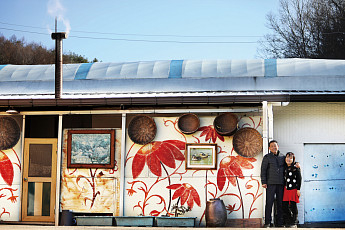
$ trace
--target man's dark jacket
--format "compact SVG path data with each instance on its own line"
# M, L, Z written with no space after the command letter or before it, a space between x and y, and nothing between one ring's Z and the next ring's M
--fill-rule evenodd
M284 183L284 170L285 156L278 151L278 154L276 155L270 152L263 157L261 168L261 180L262 184L279 184L283 185Z

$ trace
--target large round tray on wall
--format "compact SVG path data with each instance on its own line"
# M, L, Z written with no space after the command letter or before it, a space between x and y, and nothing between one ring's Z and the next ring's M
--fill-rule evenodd
M0 116L0 150L4 150L12 148L17 144L20 138L20 130L19 126L16 121L12 118L7 116Z
M199 129L200 123L200 121L197 115L190 113L186 114L184 114L178 118L178 127L181 132L185 134L191 134L195 132Z
M263 142L261 134L255 129L253 128L242 128L236 132L233 138L233 145L234 149L237 153L238 154L244 157L254 157L259 154L262 150L263 146Z
M230 113L224 113L217 116L214 120L213 124L215 129L217 133L224 136L228 136L232 135L236 132L238 123L238 119L236 115L232 113L228 112Z
M144 115L139 115L135 117L134 117L129 124L128 130L128 134L130 138L134 143L144 145L151 142L155 137L157 130L156 125L154 121L151 117Z

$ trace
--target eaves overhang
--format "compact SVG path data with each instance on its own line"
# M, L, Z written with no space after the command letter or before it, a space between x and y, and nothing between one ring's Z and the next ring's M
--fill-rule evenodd
M172 106L205 105L228 105L250 103L261 103L262 101L281 102L287 102L290 100L288 94L246 94L248 95L240 94L219 94L215 95L202 93L197 95L197 93L186 95L181 95L177 93L174 95L162 95L152 94L130 95L118 97L112 97L108 95L103 97L85 97L81 96L57 99L53 98L22 98L10 97L6 99L0 99L0 107L31 108L31 109L43 107L72 107L76 108L81 107L112 107L117 106L121 107L138 106Z
M280 92L271 91L255 92L244 91L240 92L209 92L199 93L195 92L185 93L164 93L118 94L106 94L102 95L98 94L94 95L87 94L67 95L60 99L53 98L53 95L37 95L30 97L25 97L18 95L13 95L4 97L0 97L0 106L5 109L9 107L33 109L38 109L42 107L49 108L69 108L92 107L109 107L154 106L179 106L202 105L223 105L246 104L258 104L264 101L273 102L345 102L345 91L341 91L337 92L333 91L278 91Z

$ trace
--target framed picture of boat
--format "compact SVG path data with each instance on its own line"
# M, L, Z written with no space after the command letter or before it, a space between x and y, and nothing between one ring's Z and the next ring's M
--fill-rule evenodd
M213 170L217 169L217 144L205 143L187 143L186 146L185 158L186 160L186 169L195 169L199 170L203 169L208 170Z

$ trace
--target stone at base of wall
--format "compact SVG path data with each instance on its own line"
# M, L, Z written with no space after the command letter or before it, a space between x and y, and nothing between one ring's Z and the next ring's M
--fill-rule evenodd
M262 226L262 218L251 218L249 219L227 219L226 224L225 226L228 227L247 228L261 228Z

